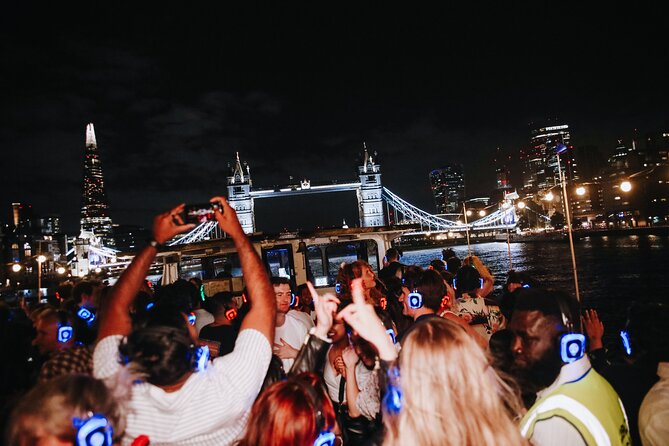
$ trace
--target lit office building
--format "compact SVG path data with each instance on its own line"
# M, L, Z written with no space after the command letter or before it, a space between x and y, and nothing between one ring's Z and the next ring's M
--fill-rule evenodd
M525 189L534 191L552 187L560 183L556 150L558 145L563 144L568 148L561 156L560 162L567 181L573 181L579 178L578 169L571 140L569 125L558 125L538 128L531 131L531 147L520 154L523 161L523 181Z
M463 165L455 164L442 167L442 168L431 171L429 175L431 187L437 214L458 213L460 204L465 199L465 179Z
M105 192L102 165L98 152L95 134L93 124L89 123L86 129L86 148L84 164L84 172L82 196L81 221L81 231L92 233L96 236L102 238L104 246L114 246L112 223L109 213L107 199Z

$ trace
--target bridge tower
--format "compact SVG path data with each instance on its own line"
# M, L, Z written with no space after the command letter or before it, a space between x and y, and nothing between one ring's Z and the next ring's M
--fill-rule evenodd
M255 232L254 207L254 201L250 194L252 183L248 164L245 162L243 168L237 152L236 163L231 176L227 177L228 191L228 201L230 205L236 212L242 228L246 234Z
M380 165L375 163L373 158L368 152L365 144L363 142L364 152L363 163L358 168L360 183L361 185L357 192L359 207L360 223L361 227L385 226L385 222L382 197L381 169Z

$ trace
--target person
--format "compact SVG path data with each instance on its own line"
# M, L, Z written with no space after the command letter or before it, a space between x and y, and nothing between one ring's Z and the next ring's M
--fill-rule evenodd
M297 293L296 293L298 301L295 307L295 310L307 314L311 319L314 323L316 316L316 314L311 294L307 284L302 284L297 287Z
M77 344L77 334L74 316L62 310L51 309L40 313L35 322L36 335L32 343L41 355L48 357L40 369L38 380L40 382L48 381L57 376L76 373L92 374L93 366L91 350L86 346Z
M273 383L260 395L253 405L247 428L242 438L234 444L238 446L279 445L304 446L335 444L335 414L333 406L326 393L319 376L313 373L302 373L284 380Z
M215 318L213 314L207 310L204 306L206 300L206 296L204 291L204 287L201 278L197 277L191 277L188 281L195 288L192 305L192 310L196 317L195 327L198 334L199 334L203 327L213 323Z
M534 288L539 287L539 283L528 274L524 272L513 270L509 270L506 283L503 289L503 293L499 300L499 306L502 313L507 321L510 320L515 305L516 291L525 288Z
M123 434L125 425L125 413L117 398L103 382L87 375L72 374L60 376L46 383L38 384L25 395L14 408L7 430L5 444L9 446L22 446L31 444L50 445L96 444L102 446L110 446L119 442ZM88 443L93 439L98 441Z
M192 229L194 225L184 223L181 216L183 204L155 217L153 225L153 240L137 254L114 286L105 313L100 321L99 338L94 354L94 375L108 383L126 368L119 363L119 355L132 371L140 372L140 380L132 388L127 401L129 412L124 443L130 443L141 435L146 435L153 444L205 444L230 445L242 433L252 405L261 387L270 361L276 310L275 298L263 264L244 232L234 211L223 197L212 197L211 202L220 204L215 214L219 227L233 240L239 256L248 292L247 296L251 307L243 322L232 353L207 363L203 350L198 348L194 326L187 322L187 316L168 305L156 305L149 313L150 319L133 331L128 310L152 263L159 247L176 235Z
M402 278L403 270L404 265L400 264L401 255L400 251L396 248L389 248L386 252L383 261L383 268L379 272L379 279L383 281L387 278L394 277Z
M364 287L365 297L370 303L379 306L382 295L377 289L377 279L370 265L365 260L359 260L349 263L344 263L340 268L336 279L336 283L339 289L337 293L338 298L343 302L351 302L351 294L350 287L353 280L357 278L362 278Z
M640 407L639 414L639 423L638 425L641 442L644 446L653 446L666 445L669 440L669 353L665 350L663 361L659 362L657 370L659 380L648 392L645 396Z
M341 320L335 320L330 329L328 335L332 342L330 347L327 352L323 373L323 377L330 399L334 402L336 411L339 411L339 405L345 403L345 395L340 391L343 387L342 379L345 374L345 365L343 359L343 352L349 345L349 341L346 330L345 323Z
M521 421L521 433L535 445L592 445L599 444L622 445L630 444L629 426L621 401L613 388L600 374L593 370L585 350L585 338L580 332L580 309L577 302L563 292L535 288L519 291L509 329L513 335L512 348L516 377L525 392L536 392L536 401Z
M494 444L499 445L527 445L513 420L520 413L521 407L518 399L490 367L485 353L459 324L440 318L430 318L408 333L398 357L396 349L371 305L365 303L360 281L353 284L353 302L341 311L337 317L345 320L362 337L374 345L378 353L380 369L384 372L383 422L386 428L383 445L402 446L411 444L430 445ZM511 414L507 407L516 408Z
M299 350L310 329L313 327L313 322L310 317L303 313L291 309L291 303L294 299L289 279L282 277L271 277L271 282L274 292L276 303L276 315L274 345L273 350L274 354L282 360L283 367L286 372L290 369Z
M208 306L214 316L214 321L200 329L199 338L213 341L219 343L218 356L223 356L233 351L238 332L233 325L234 320L238 314L238 308L231 292L220 292L215 294L212 298L208 299Z
M453 306L453 312L473 326L477 333L488 341L493 333L504 328L506 322L498 305L490 300L486 300L485 296L489 294L493 287L494 279L487 269L476 256L471 256L471 264L465 264L458 271L454 280L454 286L456 293L457 299Z

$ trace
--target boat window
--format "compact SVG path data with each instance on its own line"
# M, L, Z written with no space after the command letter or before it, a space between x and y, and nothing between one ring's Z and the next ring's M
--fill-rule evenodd
M186 278L195 277L199 277L203 279L242 277L242 272L239 257L237 253L231 253L213 257L194 258L192 259L181 260L180 265L181 276Z
M360 259L368 262L374 271L378 271L378 249L375 240L362 240L364 241L347 242L324 245L313 245L308 247L307 252L307 258L311 275L314 279L315 286L334 286L339 269L342 263L350 263Z
M284 245L282 246L275 246L274 248L262 250L264 263L268 269L270 275L274 277L284 277L291 278L293 270L292 263L292 245Z

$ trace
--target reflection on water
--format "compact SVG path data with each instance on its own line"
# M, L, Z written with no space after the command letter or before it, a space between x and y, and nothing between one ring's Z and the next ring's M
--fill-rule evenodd
M624 323L626 309L632 300L644 300L669 301L669 282L666 277L669 270L669 237L650 235L589 237L577 242L575 248L581 298L583 306L597 309L606 326L605 340L614 341L617 332ZM543 242L539 243L511 243L511 255L514 269L527 272L544 286L562 289L575 295L569 244L565 242ZM503 242L472 244L472 253L477 256L490 268L496 279L496 294L500 293L509 268L509 260L507 244ZM441 248L405 252L401 260L403 264L415 264L426 267L432 259L441 258ZM451 247L461 259L468 255L467 246Z

